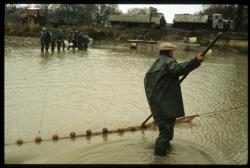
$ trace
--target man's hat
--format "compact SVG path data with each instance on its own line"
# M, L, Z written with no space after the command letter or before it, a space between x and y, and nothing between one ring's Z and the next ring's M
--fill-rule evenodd
M162 50L176 50L177 47L171 43L169 43L165 42L165 43L160 44L159 48L160 52Z
M41 29L44 31L47 29L44 27Z

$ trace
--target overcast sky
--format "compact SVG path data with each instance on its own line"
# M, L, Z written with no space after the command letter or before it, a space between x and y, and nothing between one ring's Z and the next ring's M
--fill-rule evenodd
M158 12L163 13L167 23L173 23L174 14L181 14L186 13L193 14L198 12L204 9L202 5L194 5L190 4L180 5L168 5L160 4L156 5L150 4L146 5L148 4L120 4L122 5L118 5L120 10L124 13L126 13L128 9L133 8L142 8L146 7L147 8L151 6L152 7L157 8Z

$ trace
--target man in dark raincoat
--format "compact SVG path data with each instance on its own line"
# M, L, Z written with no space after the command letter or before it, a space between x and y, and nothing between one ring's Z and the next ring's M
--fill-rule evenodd
M67 38L68 42L69 46L68 44L67 50L69 50L72 46L73 48L73 44L74 34L72 30L71 29L70 33L69 33ZM72 44L72 45L71 46L71 44Z
M90 41L88 35L84 35L83 38L83 42L84 46L83 46L85 51L87 51L88 46Z
M57 37L57 32L54 30L52 30L51 35L51 50L53 53L56 45Z
M84 32L80 31L78 37L78 50L83 50L83 33Z
M185 115L184 110L179 77L188 73L198 67L204 58L200 53L194 58L189 61L182 63L178 63L173 57L173 52L176 48L176 46L170 43L162 43L159 47L160 55L152 65L146 74L144 80L145 91L152 115L157 125L158 125L160 134L156 141L154 154L160 156L164 156L168 153L170 146L170 141L173 137L175 120L177 117L181 117Z
M78 47L79 34L78 31L79 30L75 30L74 36L73 39L73 50L76 50L74 49Z
M44 52L44 48L45 49L47 53L51 42L51 36L48 30L44 27L42 29L40 41L41 43L41 52Z
M57 43L57 49L59 52L62 45L62 49L64 52L65 47L64 38L65 40L65 35L62 29L61 28L57 34L57 39L56 37Z

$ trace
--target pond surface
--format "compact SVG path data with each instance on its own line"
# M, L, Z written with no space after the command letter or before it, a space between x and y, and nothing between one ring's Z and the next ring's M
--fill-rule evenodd
M5 163L42 163L118 164L247 164L248 154L248 56L222 51L214 51L199 68L190 73L188 77L181 83L186 116L200 114L190 123L184 123L176 124L174 137L172 141L172 151L167 157L157 157L153 155L155 139L158 135L158 130L150 130L131 132L126 132L122 135L116 134L110 134L106 137L100 136L94 136L88 139L80 137L73 140L67 139L56 141L45 141L40 144L32 143L26 143L20 146L14 144L19 137L25 141L32 141L38 135L44 138L50 138L55 132L60 136L68 136L72 130L81 135L89 128L93 132L100 131L105 127L109 129L114 129L140 125L150 114L144 90L143 80L146 72L156 58L157 53L144 53L121 50L89 48L87 52L81 51L70 51L41 54L39 48L12 48L5 46L4 85L4 119ZM177 51L176 56L178 62L186 61L194 57L196 53L190 52Z

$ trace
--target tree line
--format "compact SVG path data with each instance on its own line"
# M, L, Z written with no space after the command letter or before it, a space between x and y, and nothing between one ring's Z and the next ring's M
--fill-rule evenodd
M79 25L95 25L99 27L105 27L108 23L108 16L114 14L122 14L117 4L37 4L36 7L42 8L44 13L46 24L53 23L57 23L61 22L66 24ZM211 5L203 5L204 9L198 13L201 14L206 14L210 15L214 13L218 13L222 14L225 19L232 19L235 23L235 27L237 31L248 31L248 5L226 4L220 4L218 5L215 4ZM23 6L19 4L7 4L5 7L5 21L14 22L20 22L20 14L25 13L25 9L30 6ZM157 12L157 9L149 7L150 8L133 8L129 9L127 13L131 15L144 15L149 14L154 10L156 10L152 12Z
M45 19L47 24L52 23L57 23L61 21L65 23L76 25L94 25L102 27L108 24L108 15L123 14L119 9L117 4L50 4L52 5L46 4L38 4L34 7L42 8ZM26 9L30 7L30 5L26 6L23 6L19 4L9 4L5 6L5 20L12 22L20 22L20 17L22 13L25 13ZM127 13L131 15L147 15L151 12L157 12L157 9L150 7L148 8L135 8L129 9Z
M78 25L92 25L101 26L99 27L105 26L108 22L108 16L112 14L121 14L122 12L118 9L118 5L116 4L49 4L38 4L34 7L37 7L42 8L45 19L45 24L55 23L62 22L62 21L67 24ZM21 22L21 21L20 17L22 13L25 13L27 7L28 8L29 8L29 4L28 6L23 6L19 4L7 4L5 7L5 21L14 22Z

